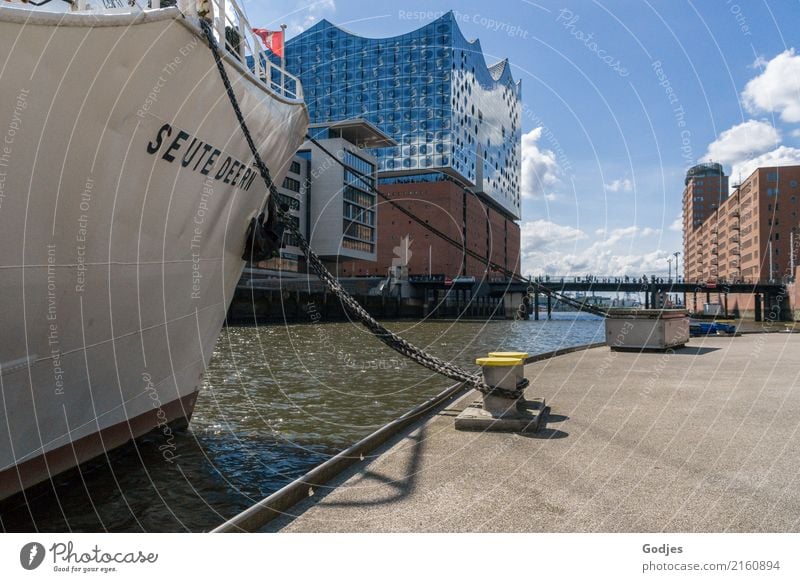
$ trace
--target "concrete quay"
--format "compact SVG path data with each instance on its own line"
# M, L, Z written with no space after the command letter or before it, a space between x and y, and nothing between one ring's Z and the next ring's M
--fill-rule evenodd
M673 353L613 353L607 346L583 350L526 365L525 372L530 381L526 397L545 397L550 410L547 425L534 434L456 432L453 418L478 396L473 392L411 426L267 526L261 531L306 532L788 532L800 531L800 334L774 333L726 337L692 338L688 346Z

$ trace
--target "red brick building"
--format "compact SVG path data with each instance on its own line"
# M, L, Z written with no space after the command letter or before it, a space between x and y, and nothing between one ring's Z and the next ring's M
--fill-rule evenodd
M687 183L684 192L684 276L687 281L749 282L783 281L793 277L798 256L800 217L800 166L758 168L729 195L721 198L716 193L722 181L718 176L711 179L713 207L706 208L701 221L696 221L698 198L698 189L703 189L709 176L687 175ZM753 311L752 296L729 297L729 302L741 313Z
M504 277L503 272L487 270L486 259L516 273L520 272L520 227L510 215L482 196L472 193L452 180L380 185L379 189L397 204L461 245L456 248L382 198L378 200L378 237L377 262L343 261L338 264L339 276L386 275L397 255L395 248L402 244L405 236L410 242L409 275L444 275L451 278L462 275L474 277L478 280L485 278ZM464 252L464 247L485 259L480 261Z

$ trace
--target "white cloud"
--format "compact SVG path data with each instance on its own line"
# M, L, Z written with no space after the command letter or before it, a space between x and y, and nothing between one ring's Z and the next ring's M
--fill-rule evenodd
M524 275L582 276L589 274L614 277L628 275L632 277L639 277L644 274L662 274L666 276L668 268L667 258L671 256L669 252L661 250L653 251L641 254L624 254L607 249L600 251L585 251L574 253L543 253L530 258L524 257L522 266Z
M791 48L778 55L768 62L762 63L757 59L757 64L766 64L762 73L748 82L741 96L746 108L752 113L761 112L778 113L784 122L800 122L800 55L795 55L795 49Z
M731 184L745 180L754 170L760 167L782 166L793 165L800 165L800 149L786 146L781 146L773 150L762 154L758 156L741 162L733 166L731 174Z
M602 228L594 231L597 239L589 244L587 234L580 229L543 220L522 223L522 269L525 274L538 275L584 275L589 274L613 276L625 275L638 276L642 274L666 272L668 252L659 250L637 254L629 252L645 237L651 237L660 233L659 229L635 226L607 230Z
M587 238L586 233L579 229L570 226L558 224L548 220L539 219L521 223L521 242L523 255L526 253L544 249L560 244L574 242Z
M609 232L607 236L600 241L596 242L593 246L598 247L610 247L615 245L622 240L627 238L642 237L648 237L660 233L660 230L647 227L642 228L634 225L627 227L615 229ZM604 229L602 233L598 232L598 235L603 236L607 233Z
M624 178L626 179L618 179L614 180L609 184L604 184L604 188L608 191L613 192L631 192L633 189L633 184L630 179Z
M312 26L322 18L332 16L336 9L336 0L317 0L313 1L287 0L280 2L276 0L259 0L257 9L253 6L243 5L245 9L252 26L257 27L265 27L275 30L283 23L287 25L287 36L294 36L304 31ZM269 15L266 19L260 15Z
M679 232L683 231L683 219L682 214L679 214L674 221L670 224L669 229L670 231Z
M710 144L704 160L717 162L730 165L734 165L759 155L777 146L780 142L780 134L776 128L764 121L748 120L721 133L717 140Z
M796 129L792 131L791 134L794 137L800 137L800 129Z
M335 0L318 0L308 5L308 11L300 25L299 33L309 28L315 24L323 15L334 13L336 8Z
M561 171L557 162L556 155L552 150L540 149L538 142L543 131L543 127L538 127L522 135L521 144L522 159L521 193L523 198L553 200L555 197L552 189L560 183L559 175Z

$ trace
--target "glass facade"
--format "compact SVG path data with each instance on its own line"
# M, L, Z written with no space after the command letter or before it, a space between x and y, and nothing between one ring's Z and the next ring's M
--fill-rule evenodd
M375 231L376 221L375 212L374 177L376 169L373 164L345 148L342 153L344 164L348 167L343 170L343 225L342 248L372 253L376 240Z
M301 79L312 123L325 123L361 117L370 121L396 141L398 146L372 150L378 161L379 169L385 176L444 171L474 185L518 219L520 210L521 85L512 78L507 61L487 67L479 41L468 42L463 36L452 13L447 14L415 31L391 38L373 39L353 35L323 20L288 42L285 49L287 70Z

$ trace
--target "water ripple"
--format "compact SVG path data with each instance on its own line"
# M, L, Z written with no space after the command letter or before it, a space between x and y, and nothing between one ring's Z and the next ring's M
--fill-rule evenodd
M110 454L111 466L102 460L91 464L82 473L60 480L56 488L60 505L52 494L44 494L28 507L11 508L2 512L2 529L9 531L203 531L211 528L299 476L323 461L453 383L399 356L355 324L333 324L227 328L219 338L189 431L175 436L175 460L169 463L158 448L160 441L150 438ZM507 322L396 322L387 324L411 342L460 365L473 368L475 358L494 350L520 350L536 353L603 340L602 320L558 313L553 321Z

